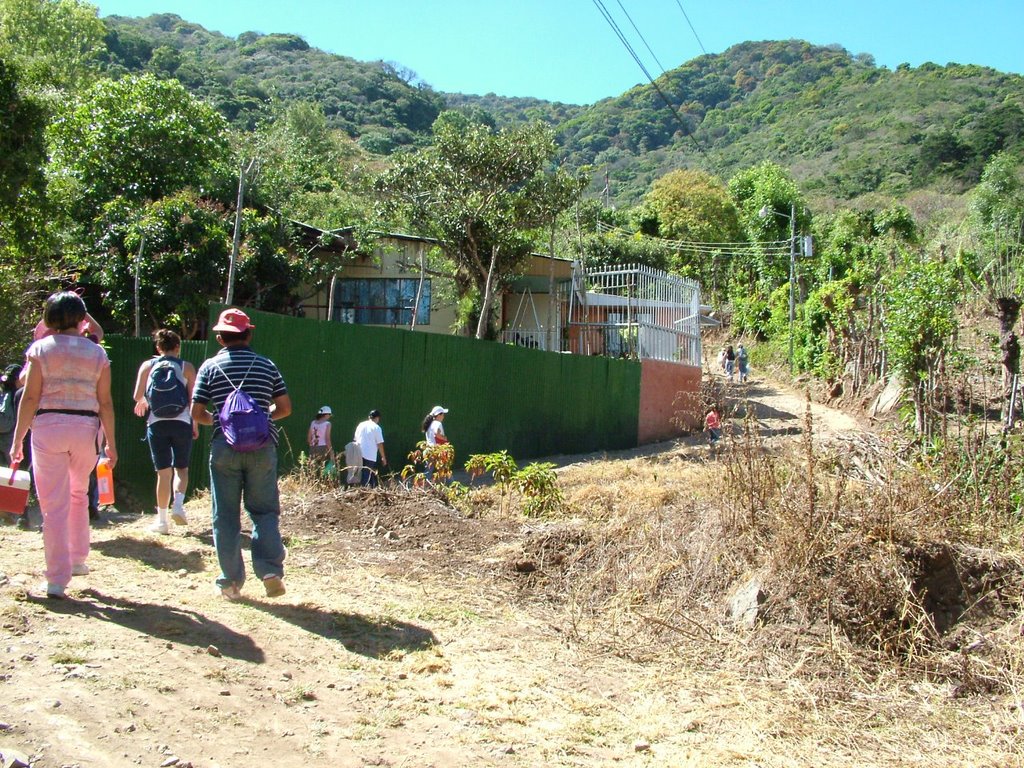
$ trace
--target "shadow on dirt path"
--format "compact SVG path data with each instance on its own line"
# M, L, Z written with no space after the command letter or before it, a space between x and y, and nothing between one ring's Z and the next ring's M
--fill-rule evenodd
M81 591L78 599L56 600L32 597L28 599L45 607L53 614L73 615L116 624L141 634L199 648L215 645L223 656L255 663L263 663L266 655L250 636L237 632L197 611L115 597L90 588Z
M251 606L294 625L301 630L342 644L347 651L371 658L380 659L397 650L409 652L427 649L438 642L431 630L404 621L376 620L360 614L323 610L308 605L274 604L251 602Z

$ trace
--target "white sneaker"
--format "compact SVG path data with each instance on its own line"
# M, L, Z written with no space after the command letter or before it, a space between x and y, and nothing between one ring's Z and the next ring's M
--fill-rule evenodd
M85 563L78 564L74 564L72 567L71 572L73 576L82 576L87 575L91 572L89 566Z
M175 524L183 526L187 525L187 519L183 504L183 496L179 497L176 493L170 515L172 520Z
M166 522L162 523L158 521L150 525L147 529L151 532L163 535L169 534L169 527Z
M65 589L63 586L53 583L46 583L45 587L45 591L47 598L56 599L63 599L66 597L65 593Z

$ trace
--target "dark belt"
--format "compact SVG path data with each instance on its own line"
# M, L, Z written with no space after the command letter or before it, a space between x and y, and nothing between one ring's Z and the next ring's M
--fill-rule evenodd
M38 409L36 415L48 414L49 413L88 417L98 417L99 414L95 411L86 410L64 409Z

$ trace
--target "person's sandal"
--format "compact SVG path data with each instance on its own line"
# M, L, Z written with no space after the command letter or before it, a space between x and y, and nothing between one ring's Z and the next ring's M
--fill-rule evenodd
M272 575L268 575L262 580L267 597L274 598L284 595L286 591L283 580L280 576Z

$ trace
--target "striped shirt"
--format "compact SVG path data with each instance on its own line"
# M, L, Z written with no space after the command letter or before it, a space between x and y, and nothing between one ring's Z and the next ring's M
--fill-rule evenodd
M274 399L287 394L285 383L275 364L267 358L255 353L247 345L222 348L214 357L205 361L198 370L192 400L194 404L209 405L214 414L214 439L221 434L218 415L229 394L236 388L243 389L267 414ZM271 420L271 432L275 443L277 439L276 424Z

